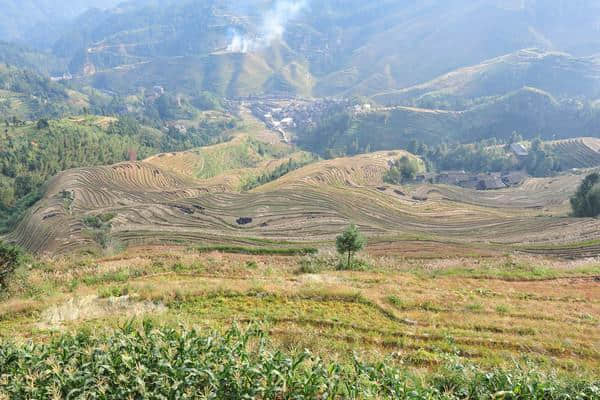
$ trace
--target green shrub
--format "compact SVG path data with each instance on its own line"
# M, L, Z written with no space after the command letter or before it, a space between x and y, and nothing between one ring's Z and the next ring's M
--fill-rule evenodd
M314 274L318 273L322 271L321 266L312 258L305 258L300 261L300 266L298 271L299 273L308 274Z
M99 291L98 295L100 298L104 298L119 297L125 296L129 294L130 290L129 286L111 286L109 287L101 288Z
M196 247L195 250L200 253L215 252L213 251L219 252L236 254L257 255L271 255L290 256L314 254L318 254L318 249L314 248L276 248L231 246L224 245L220 246L206 246Z
M367 261L359 259L352 259L349 263L343 260L340 260L337 266L337 271L367 271L371 269L371 265Z
M408 181L414 180L416 176L422 169L420 163L416 159L412 159L407 156L403 156L403 157L395 161L383 178L384 182L398 185Z
M396 308L400 310L404 310L408 309L408 305L399 297L395 295L391 295L387 297L388 302Z
M6 286L8 278L12 275L19 264L22 258L23 253L20 249L15 246L9 245L4 243L0 241L0 291L3 291Z
M585 178L579 187L575 195L570 200L574 217L596 217L600 215L600 174L596 173L592 173Z

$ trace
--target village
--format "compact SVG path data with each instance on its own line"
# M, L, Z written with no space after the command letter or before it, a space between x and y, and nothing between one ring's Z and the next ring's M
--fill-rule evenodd
M513 171L505 173L484 173L476 174L463 171L443 171L438 173L426 173L417 175L415 179L415 183L423 183L452 185L461 187L466 189L485 190L493 190L502 189L510 187L518 186L529 177L525 171Z
M332 98L312 99L306 99L298 97L271 96L267 97L249 97L240 100L249 107L255 117L262 121L268 128L279 133L283 141L287 143L292 142L292 137L291 132L296 129L304 130L308 130L314 127L319 117L333 110L343 110L351 108L357 112L365 108L370 108L370 105L358 106L353 106L352 100L348 99L336 99Z

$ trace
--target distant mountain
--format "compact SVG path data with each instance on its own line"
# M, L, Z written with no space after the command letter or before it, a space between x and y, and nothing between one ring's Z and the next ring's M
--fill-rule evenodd
M6 64L20 68L31 70L46 76L60 76L69 70L66 61L46 52L37 51L26 46L7 42L0 41L0 63Z
M31 43L31 41L44 41L43 35L51 34L58 35L62 26L78 16L87 9L94 8L111 8L123 0L0 0L0 7L2 11L0 15L0 40L20 41ZM31 37L32 32L35 37Z
M389 88L402 88L423 82L450 71L522 49L534 47L542 49L563 51L582 56L600 52L600 26L598 22L600 3L586 0L574 2L558 0L518 1L471 0L421 1L383 1L375 2L347 1L342 3L331 1L316 9L321 20L307 17L307 21L315 30L314 45L324 40L326 44L322 59L329 56L331 64L317 86L315 91L320 94L343 93L372 94Z
M127 90L120 83L144 84L159 83L176 87L185 82L181 89L207 89L228 96L281 92L307 95L371 95L417 85L454 70L529 48L569 53L581 58L600 53L600 2L589 0L570 1L562 0L423 0L363 2L359 0L291 1L267 1L184 0L167 2L144 1L127 3L111 10L91 10L79 17L54 45L54 54L70 59L71 72L109 90Z
M560 99L600 100L600 59L588 57L578 58L565 53L549 52L533 49L520 51L482 62L476 65L462 68L425 83L399 90L383 92L373 96L374 100L383 104L401 104L417 106L426 108L463 109L474 104L488 101L490 97L503 95L526 87L534 87Z
M141 99L155 90L168 92L176 100L195 98L206 91L228 98L270 94L349 97L366 95L380 105L399 106L358 119L360 130L382 139L375 143L365 139L363 144L390 147L400 146L417 136L432 144L442 139L461 142L493 136L505 137L516 130L528 136L560 137L594 135L600 101L600 2L589 0L419 0L366 2L361 0L178 0L136 0L110 8L117 0L94 3L90 0L77 2L69 13L59 7L51 12L72 15L90 5L109 7L89 9L61 29L61 37L52 44L52 57L67 66L74 78L69 85L75 88L94 87L109 95L133 96ZM36 58L26 51L21 53L22 63L34 66ZM352 135L339 140L354 140Z

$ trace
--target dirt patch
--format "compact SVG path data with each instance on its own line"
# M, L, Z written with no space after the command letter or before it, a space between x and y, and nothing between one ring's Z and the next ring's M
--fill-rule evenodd
M97 296L88 296L79 298L72 298L62 304L54 306L42 312L41 320L38 324L38 328L47 329L58 328L64 323L73 321L88 320L117 315L122 316L131 317L149 313L160 313L165 312L167 308L164 305L146 301L137 301L133 298L129 296L106 298L100 298Z

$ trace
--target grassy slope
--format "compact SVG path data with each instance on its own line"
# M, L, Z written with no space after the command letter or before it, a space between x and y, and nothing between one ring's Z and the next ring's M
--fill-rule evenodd
M0 338L43 340L58 329L69 331L84 329L99 332L109 331L135 316L148 318L159 325L183 325L223 331L236 322L243 325L259 322L271 335L276 348L287 350L308 349L326 359L347 363L355 351L363 361L376 361L393 353L392 363L425 377L441 369L448 360L473 364L482 368L526 366L574 377L591 375L599 367L600 357L596 344L600 338L596 329L600 316L598 287L593 280L600 272L593 260L570 263L527 257L457 257L428 259L381 256L371 257L369 249L361 255L374 269L363 272L335 272L336 259L326 251L317 258L237 255L197 252L193 248L132 248L118 257L106 259L82 258L59 259L35 266L29 274L22 274L13 282L11 299L0 302ZM315 264L317 273L299 274L300 265L307 262ZM110 297L130 295L115 303Z

